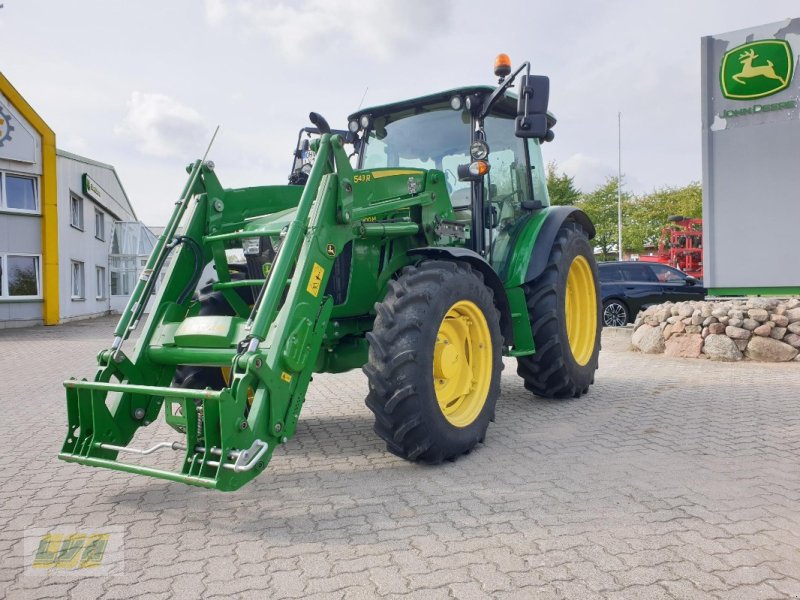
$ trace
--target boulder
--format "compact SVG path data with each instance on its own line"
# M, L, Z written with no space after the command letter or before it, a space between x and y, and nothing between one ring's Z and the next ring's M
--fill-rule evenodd
M704 339L710 334L709 329L708 327L703 327L701 333L701 337Z
M792 323L800 321L800 307L796 308L792 308L788 310L785 314L787 318L789 323Z
M800 348L800 335L792 333L789 333L784 337L782 341L796 348Z
M694 311L693 307L687 303L679 305L678 312L678 316L685 318L687 317L691 317Z
M755 329L755 328L759 326L759 322L753 319L748 318L743 320L741 327L751 331Z
M786 343L770 338L755 336L749 342L745 351L745 355L749 358L753 360L772 362L784 362L792 360L798 355L798 349Z
M753 330L753 335L765 337L769 337L772 331L772 327L766 323L761 325L760 325Z
M792 333L796 334L800 334L800 322L796 322L794 323L790 323L788 326L788 330Z
M702 326L700 325L687 325L685 331L687 333L695 334L699 334L702 330Z
M787 327L789 323L788 319L785 315L781 314L774 313L770 315L770 320L774 322L777 327Z
M758 308L752 308L748 310L748 315L750 318L762 323L768 320L769 314L766 309Z
M729 338L734 339L749 339L751 336L751 332L747 330L742 328L728 325L725 330L725 333Z
M675 334L670 337L665 344L664 354L668 356L675 357L696 358L700 355L703 345L703 338L698 334Z
M673 324L682 320L681 319L678 315L674 315L669 317L668 317L666 322L669 324Z
M744 311L740 310L731 310L728 315L730 318L735 319L740 319L738 320L744 319L745 316Z
M642 325L632 336L631 341L632 345L644 353L651 354L655 354L663 352L665 347L665 342L660 328L647 325Z
M729 325L735 327L742 327L744 323L743 319L738 318L730 317L727 323Z
M714 335L724 334L726 328L725 324L721 323L713 323L708 326L709 334L716 334Z
M787 331L787 327L779 327L775 326L777 327L773 327L770 333L770 337L780 340L784 337Z
M743 339L736 339L738 340L733 340L740 352L744 352L748 344L749 340Z
M795 308L800 307L800 298L793 298L791 299L786 301L785 304L787 311Z
M730 318L727 316L720 316L722 317L718 317L719 322L727 325L729 322Z
M720 308L717 308L712 311L711 315L718 318L718 319L722 317L728 317L728 310Z
M708 318L712 316L713 306L711 303L704 303L701 307L701 316L705 317L703 319Z
M691 318L691 324L694 325L702 325L704 319L699 313L699 311L696 311L697 314L693 314Z
M709 326L710 324L717 323L717 318L712 316L708 316L703 320L702 325L705 327Z
M710 335L704 340L703 349L703 353L713 360L726 361L737 361L742 359L742 353L737 347L733 340L725 335Z
M746 309L766 309L770 307L771 302L769 299L757 297L748 299L746 303Z

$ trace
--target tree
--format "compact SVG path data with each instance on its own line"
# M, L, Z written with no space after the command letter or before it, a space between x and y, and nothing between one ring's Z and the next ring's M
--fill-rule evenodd
M616 251L618 239L618 210L617 206L618 200L618 177L608 177L605 183L599 186L593 191L582 196L576 205L586 213L594 224L596 231L596 236L592 241L601 251L603 260L610 260L612 253ZM623 213L623 230L626 209L630 202L630 195L623 191L622 195Z
M667 218L672 215L681 215L687 217L696 218L702 216L702 190L699 182L694 182L682 187L665 187L657 189L650 193L636 198L631 202L624 215L623 224L623 248L635 252L643 252L646 246L652 246L657 244L662 230L668 223Z
M559 174L556 161L552 161L547 164L547 178L546 182L551 205L557 206L564 205L572 205L576 203L581 196L581 192L574 186L574 178L563 172Z

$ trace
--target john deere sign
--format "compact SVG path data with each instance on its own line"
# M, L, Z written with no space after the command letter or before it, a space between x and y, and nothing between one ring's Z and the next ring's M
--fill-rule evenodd
M751 100L772 95L787 88L793 76L793 54L789 44L786 40L772 39L752 42L738 46L727 52L723 57L720 70L720 85L725 98L739 100Z
M797 227L800 217L800 171L797 167L797 157L800 150L800 75L793 72L800 69L800 17L704 37L701 46L703 173L703 283L712 295L770 294L781 295L800 295L800 270L786 267L797 263Z

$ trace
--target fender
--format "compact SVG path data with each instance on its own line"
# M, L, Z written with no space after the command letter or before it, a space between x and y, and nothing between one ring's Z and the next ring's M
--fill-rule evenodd
M514 338L511 317L511 311L507 294L502 281L498 275L488 262L478 254L470 249L457 247L422 247L406 251L408 256L420 256L433 259L442 260L461 261L469 263L471 267L481 273L485 283L493 291L495 304L500 313L500 327L506 347L514 345Z
M553 206L541 211L534 215L526 224L518 236L511 253L506 272L505 288L510 288L520 286L537 278L543 272L558 231L565 222L570 221L578 223L584 230L590 239L594 238L596 230L588 216L581 210L572 206Z

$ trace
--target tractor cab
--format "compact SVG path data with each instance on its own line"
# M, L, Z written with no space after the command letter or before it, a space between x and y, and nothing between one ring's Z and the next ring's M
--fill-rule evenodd
M361 110L350 115L348 126L358 154L358 169L412 168L441 171L445 179L453 212L452 221L439 224L445 231L457 233L454 245L462 245L481 254L499 273L504 270L510 242L521 223L534 212L550 206L540 144L552 140L556 118L546 111L548 88L547 78L526 75L521 78L522 94L516 95L506 90L526 63L513 76L501 78L499 87L483 86L462 87L425 96ZM529 129L534 111L538 111L537 131Z

